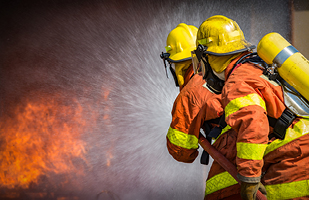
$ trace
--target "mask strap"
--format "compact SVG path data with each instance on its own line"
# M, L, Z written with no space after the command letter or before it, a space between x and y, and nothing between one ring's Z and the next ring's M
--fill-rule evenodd
M175 83L176 87L179 87L179 85L176 73L172 67L171 66L170 64L170 69L171 73L173 76Z
M168 53L164 53L162 52L160 56L161 58L161 60L162 58L164 63L165 69L165 70L167 78L169 78L167 70L167 67L166 62L168 61L165 61L169 58L170 54Z

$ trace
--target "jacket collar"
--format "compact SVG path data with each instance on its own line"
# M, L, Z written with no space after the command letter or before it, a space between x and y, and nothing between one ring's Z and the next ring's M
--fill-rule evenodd
M245 55L250 53L251 52L247 51L245 52L244 52L239 56L233 60L231 62L227 67L225 71L225 79L226 81L229 77L227 76L230 74L232 74L232 72L230 72L238 67L236 65L234 69L233 68L235 64L239 59Z

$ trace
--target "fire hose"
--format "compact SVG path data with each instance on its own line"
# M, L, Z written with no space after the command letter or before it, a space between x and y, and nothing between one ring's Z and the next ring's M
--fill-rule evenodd
M205 137L200 134L199 143L205 151L207 151L211 157L223 167L226 171L230 173L235 180L240 184L241 183L239 179L237 177L237 170L235 166L223 155L209 143ZM256 196L257 200L267 200L266 196L264 195L258 190Z

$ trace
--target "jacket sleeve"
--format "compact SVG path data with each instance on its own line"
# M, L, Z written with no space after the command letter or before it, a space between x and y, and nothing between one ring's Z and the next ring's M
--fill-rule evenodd
M266 105L261 92L259 91L260 87L260 83L258 79L254 80L251 76L248 81L244 78L235 78L227 83L224 93L226 94L223 100L225 106L224 110L227 124L229 125L238 132L236 147L237 149L237 154L236 161L238 173L238 177L241 181L254 183L260 181L263 164L263 157L268 141L269 125L267 117Z
M221 95L212 95L205 95L206 99L202 99L201 104L194 104L194 101L192 101L193 105L192 106L191 111L187 110L188 115L182 114L179 116L181 110L186 110L184 105L183 104L187 105L185 98L181 100L176 101L174 107L177 108L177 112L173 108L173 120L169 129L167 136L167 145L169 152L177 161L186 162L193 162L198 154L197 147L198 149L198 140L201 129L205 121L217 118L221 116L223 112L221 101ZM184 126L180 124L184 123Z
M172 115L172 121L169 128L166 136L167 142L167 148L170 154L178 161L188 163L192 163L198 155L198 135L189 134L189 127L192 121L196 114L197 110L200 110L200 105L197 105L195 99L194 101L195 96L190 95L188 92L184 94L180 94L176 99L173 106Z

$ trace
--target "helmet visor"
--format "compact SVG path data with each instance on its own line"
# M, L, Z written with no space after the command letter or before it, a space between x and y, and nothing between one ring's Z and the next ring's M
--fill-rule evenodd
M195 53L195 51L191 51L192 64L193 66L194 74L196 74L200 72L200 63Z
M202 59L200 63L201 73L202 71L202 76L205 77L206 73L207 73L205 63L206 62L206 58L204 57L202 57Z
M202 59L205 59L202 57L199 61L197 54L196 56L196 52L195 51L191 51L192 62L193 66L194 74L197 74L201 72L202 72L204 76L205 72L205 65Z

